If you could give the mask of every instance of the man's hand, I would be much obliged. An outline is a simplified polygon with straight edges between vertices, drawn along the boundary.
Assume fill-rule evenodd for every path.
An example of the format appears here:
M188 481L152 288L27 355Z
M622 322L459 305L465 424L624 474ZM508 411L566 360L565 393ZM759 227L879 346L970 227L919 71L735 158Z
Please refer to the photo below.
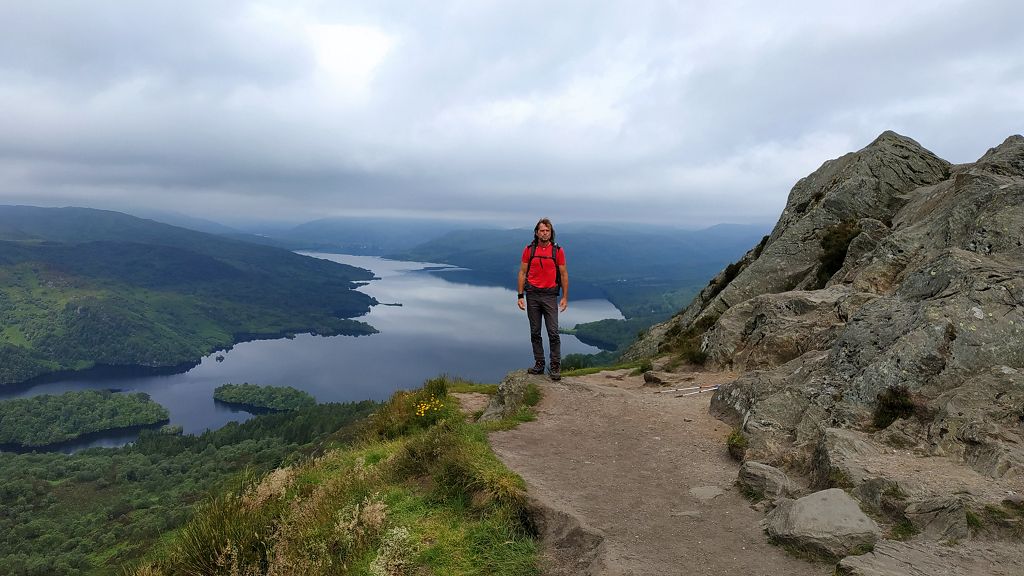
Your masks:
M520 310L524 310L526 309L525 300L524 298L519 298L517 303Z
M567 308L568 303L567 302L567 297L563 296L560 301L559 306L559 311L564 312Z

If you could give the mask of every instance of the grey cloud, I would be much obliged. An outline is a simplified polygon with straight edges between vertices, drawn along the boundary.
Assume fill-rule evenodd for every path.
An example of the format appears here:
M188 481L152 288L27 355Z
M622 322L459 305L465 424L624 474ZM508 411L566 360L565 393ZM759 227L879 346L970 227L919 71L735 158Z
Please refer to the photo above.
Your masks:
M311 65L308 50L292 36L295 32L248 9L246 1L205 2L200 0L125 2L121 1L57 2L44 0L40 2L5 2L0 8L0 66L6 73L57 84L65 90L77 87L86 93L138 77L161 80L167 88L214 90L237 84L278 84L293 79Z
M791 184L826 160L865 145L884 129L896 129L953 162L971 161L1012 133L1024 131L1024 37L1015 29L1024 18L1024 6L1014 1L868 2L845 6L807 2L766 5L736 2L405 2L186 2L24 2L0 6L0 203L35 198L40 203L148 204L217 218L219 214L298 218L349 212L388 213L533 214L532 204L553 205L562 218L669 220L698 224L775 220ZM371 26L394 40L362 95L323 83L308 25Z

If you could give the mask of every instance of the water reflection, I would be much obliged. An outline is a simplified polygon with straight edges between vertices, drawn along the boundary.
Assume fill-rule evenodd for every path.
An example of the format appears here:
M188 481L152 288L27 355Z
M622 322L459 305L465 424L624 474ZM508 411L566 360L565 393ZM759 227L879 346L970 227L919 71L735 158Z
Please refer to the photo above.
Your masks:
M295 387L310 393L320 402L385 399L396 389L418 387L425 379L444 373L486 382L496 382L509 371L532 363L526 314L518 309L512 289L454 283L422 270L431 264L385 260L374 257L310 253L314 256L370 269L380 278L359 288L382 303L402 303L398 306L375 306L363 319L380 330L379 334L358 337L298 335L294 338L247 342L203 358L197 366L183 373L159 375L80 375L5 394L6 398L97 388L115 388L146 393L169 410L172 425L181 425L186 433L197 433L251 417L248 413L231 410L213 401L213 388L225 383L249 383ZM622 318L619 312L606 300L574 301L560 319L564 326L606 318ZM562 335L562 354L597 352L596 348L583 344L573 336Z

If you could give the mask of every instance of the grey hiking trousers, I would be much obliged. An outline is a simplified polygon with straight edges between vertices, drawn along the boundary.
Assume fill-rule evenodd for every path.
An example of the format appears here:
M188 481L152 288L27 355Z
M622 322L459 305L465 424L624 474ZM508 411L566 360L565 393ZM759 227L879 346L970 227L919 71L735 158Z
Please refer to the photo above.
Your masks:
M530 328L534 360L537 365L544 365L544 356L543 341L541 333L542 318L547 332L550 348L550 366L557 369L560 365L560 338L558 326L558 293L547 293L534 290L526 290L526 305Z

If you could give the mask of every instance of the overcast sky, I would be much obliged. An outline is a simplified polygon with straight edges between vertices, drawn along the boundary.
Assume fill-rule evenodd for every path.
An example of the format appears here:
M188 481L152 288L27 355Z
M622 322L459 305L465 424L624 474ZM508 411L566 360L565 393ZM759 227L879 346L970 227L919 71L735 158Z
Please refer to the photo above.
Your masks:
M903 133L950 162L971 162L1012 134L1024 132L1024 2L986 0L747 2L647 1L412 1L0 0L0 203L166 209L231 223L247 218L303 220L342 215L423 215L494 220L530 226L540 214L562 221L625 219L700 227L720 222L774 223L794 182L830 159L863 147L887 128Z

